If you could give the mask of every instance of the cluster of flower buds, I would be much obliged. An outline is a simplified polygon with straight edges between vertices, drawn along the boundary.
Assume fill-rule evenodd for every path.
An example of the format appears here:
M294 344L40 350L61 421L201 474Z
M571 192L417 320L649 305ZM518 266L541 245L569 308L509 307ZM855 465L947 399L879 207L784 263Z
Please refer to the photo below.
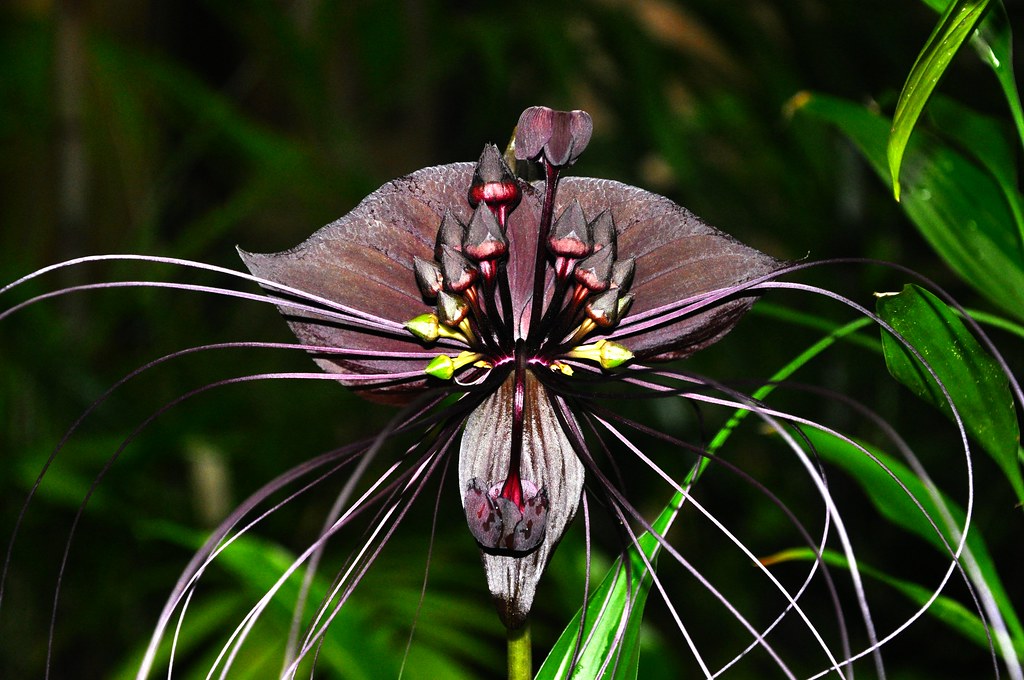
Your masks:
M480 329L474 330L474 318L482 318L492 301L499 263L507 256L509 243L506 233L507 218L520 202L522 195L518 182L496 147L488 143L484 149L475 170L472 183L468 192L468 200L474 210L468 223L463 223L450 211L446 211L437 232L433 261L414 258L414 269L418 285L425 298L436 302L436 314L421 315L405 324L414 334L430 343L440 337L455 339L472 346ZM471 362L468 354L457 368Z
M554 274L555 285L542 318L531 319L532 345L553 369L571 375L571 367L555 355L597 361L604 369L614 368L633 357L627 348L604 340L598 345L579 345L591 333L612 328L627 313L633 299L629 292L635 270L635 259L617 259L616 226L611 212L603 211L588 220L578 200L572 200L555 220L553 214L559 170L575 161L588 144L592 128L590 116L581 111L559 112L543 107L531 107L521 115L515 138L515 157L544 164L547 174L535 271L535 300L542 300L546 271ZM510 355L512 341L505 299L499 306L497 288L508 283L502 270L509 255L508 218L523 199L523 188L494 144L486 145L474 170L466 198L474 212L466 223L449 210L444 213L437 232L432 261L415 257L414 270L423 298L436 303L436 312L413 318L406 326L422 340L453 339L473 350L454 356L441 355L428 365L426 373L447 380L465 365L488 366L485 355Z
M593 124L586 112L533 107L521 114L512 147L504 158L494 145L486 145L476 166L463 163L427 168L383 186L350 214L323 229L297 249L269 256L242 253L248 266L260 279L299 289L358 310L380 302L381 310L363 314L371 323L329 323L319 314L286 309L295 331L306 345L352 348L352 357L316 360L354 384L395 376L367 392L403 398L431 388L440 396L462 392L461 409L436 409L448 433L461 427L457 473L467 525L480 548L489 588L503 622L511 631L525 624L543 571L579 507L586 475L584 429L572 411L589 408L588 381L570 378L574 372L611 370L634 358L631 349L614 341L625 336L638 354L653 359L681 356L707 345L729 330L755 296L748 291L735 300L718 301L685 317L673 302L724 289L777 270L781 263L732 240L664 198L611 181L560 177L589 145ZM391 323L416 294L417 287L430 311L415 300L416 317L405 323L412 336L393 338ZM516 161L541 167L543 176L531 183L509 169ZM635 292L644 316L623 329ZM425 380L405 362L430 357ZM392 258L403 279L387 281ZM448 445L439 438L430 448L440 457ZM433 253L422 235L436 227ZM437 356L424 351L431 342L437 344Z
M578 201L573 200L556 220L549 235L547 246L555 261L556 284L563 289L572 283L574 287L572 294L559 315L572 319L579 317L581 309L585 316L569 343L574 344L598 328L605 329L612 327L626 314L634 298L628 293L635 271L635 258L617 259L616 229L611 213L605 210L588 222Z

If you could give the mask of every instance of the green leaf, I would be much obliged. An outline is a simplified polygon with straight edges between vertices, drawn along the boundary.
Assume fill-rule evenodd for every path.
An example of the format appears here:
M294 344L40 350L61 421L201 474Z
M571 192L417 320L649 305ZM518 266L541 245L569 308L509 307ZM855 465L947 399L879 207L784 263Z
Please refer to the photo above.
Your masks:
M1015 148L1003 121L983 115L949 98L938 94L933 97L929 109L930 128L938 132L947 141L992 175L1008 198L1014 200L1019 204L1020 196L1016 189L1018 177Z
M933 136L920 131L907 147L903 183L906 188L901 206L920 232L950 267L981 294L1017 318L1024 319L1024 255L1012 212L998 183L990 174L963 155L936 140ZM832 97L802 93L793 98L791 109L834 124L855 143L884 182L889 183L890 177L885 158L885 147L889 125L886 119L856 104Z
M971 38L971 44L980 58L991 67L1003 91L1012 115L1020 142L1024 145L1024 112L1022 108L1013 67L1012 32L1009 20L1003 3L998 0L991 4L988 12ZM925 4L941 14L949 4L947 0L923 0Z
M988 649L989 639L985 632L984 623L974 612L955 600L944 595L940 595L933 600L927 612L982 648ZM857 567L860 573L890 586L903 595L917 606L923 606L932 596L933 590L915 583L893 577L858 560ZM765 565L776 564L789 561L813 561L817 559L817 553L809 548L798 548L782 552L765 559ZM824 551L821 556L822 560L830 565L848 569L849 564L845 556L834 551ZM1020 657L1024 657L1024 640L1014 640L1014 651Z
M889 522L925 539L944 555L949 554L939 535L923 513L927 513L934 521L947 542L955 548L957 539L942 519L944 512L948 512L950 520L958 526L963 527L965 513L959 505L924 482L905 465L877 449L863 444L874 460L853 445L829 433L807 427L804 432L818 457L842 468L855 479L881 515ZM972 526L967 536L965 552L961 559L970 578L976 587L988 592L1003 617L1014 648L1024 645L1024 630L998 574L983 538L976 526ZM914 502L908 492L922 505L920 509ZM897 483L896 479L906 487L906 491ZM941 499L941 506L935 501Z
M626 553L625 558L629 560L629 568L620 556L586 604L584 634L579 638L582 609L577 612L549 653L536 676L536 680L572 677L595 678L607 659L611 659L600 678L635 679L638 673L640 649L640 626L648 593L653 581L641 555L641 550L653 567L662 547L659 540L646 531ZM683 502L683 495L677 493L651 526L663 538L676 517ZM587 642L579 651L576 667L571 666L580 639ZM613 644L621 628L623 635L618 645Z
M895 199L900 200L899 172L907 144L921 112L953 57L973 31L988 5L989 0L958 0L949 5L918 57L899 96L887 147L887 154Z
M1019 191L1015 147L1000 121L982 115L945 97L937 96L931 101L930 114L934 129L988 173L995 180L1012 215L1017 231L1020 247L1024 251L1024 198Z
M876 305L879 316L888 323L924 357L951 397L969 435L976 440L1003 470L1020 500L1024 503L1024 481L1018 461L1019 429L1007 378L999 365L977 341L956 314L935 296L916 286L907 285L900 294L880 296ZM917 358L901 343L883 330L882 341L887 367L892 375L918 396L952 417L952 411L937 383Z
M1010 22L1002 2L997 1L992 7L976 33L972 43L979 55L993 70L1002 88L1013 118L1021 144L1024 145L1024 115L1014 73L1012 47L1013 40Z

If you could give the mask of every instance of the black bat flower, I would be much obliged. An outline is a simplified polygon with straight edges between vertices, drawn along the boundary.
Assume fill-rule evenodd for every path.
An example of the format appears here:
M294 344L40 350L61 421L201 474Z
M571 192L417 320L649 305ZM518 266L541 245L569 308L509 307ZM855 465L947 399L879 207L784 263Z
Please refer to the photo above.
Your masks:
M292 308L282 309L299 340L312 346L367 351L349 356L317 355L316 360L323 369L361 378L349 381L369 397L402 402L427 389L464 393L473 405L456 417L465 420L459 451L459 480L469 529L479 543L489 585L503 622L512 629L522 625L531 608L538 580L579 505L588 454L566 394L599 389L601 378L623 363L683 357L712 343L729 331L755 299L742 285L781 267L778 261L729 237L665 198L614 181L561 176L587 145L593 125L588 114L534 107L522 113L515 138L516 159L541 163L546 179L532 184L516 177L496 147L487 144L478 162L430 167L384 185L344 217L324 227L294 249L268 256L241 252L246 265L257 277L340 304L353 313L350 323ZM429 347L438 353L415 378L409 378L409 360L394 358ZM573 399L574 408L586 408L587 400Z
M514 144L505 155L488 143L477 162L429 167L385 184L348 213L289 251L268 255L240 252L251 275L196 262L146 255L91 256L47 267L0 288L0 295L47 273L88 262L117 260L179 266L244 280L246 289L146 279L66 285L0 309L0 321L34 303L81 290L151 285L272 304L282 312L300 343L230 342L189 347L151 361L113 385L73 424L39 473L29 501L65 442L112 392L148 369L203 350L270 348L308 352L323 371L247 374L208 382L164 404L125 438L95 482L143 429L176 404L213 388L265 379L336 380L369 399L402 406L380 433L305 461L265 484L221 522L185 568L156 623L137 677L149 677L168 637L172 648L201 576L232 543L289 500L343 471L350 474L322 531L251 608L218 652L208 673L226 676L255 622L293 575L305 568L280 677L296 677L302 660L314 658L328 628L432 477L458 455L458 493L469 534L479 547L488 587L512 642L524 635L540 579L578 511L594 496L609 510L624 547L622 569L613 569L550 655L554 669L543 677L602 676L608 668L634 669L642 590L655 587L704 677L716 677L755 649L786 677L836 675L866 656L882 675L881 647L922 616L959 568L977 604L976 611L998 631L1002 621L989 606L988 584L961 568L970 513L960 523L932 487L923 467L893 428L869 408L835 392L791 385L858 413L914 468L911 476L866 445L821 423L766 404L765 398L799 366L838 338L874 321L918 357L925 358L879 317L838 293L777 278L816 263L785 264L722 233L664 197L613 181L563 175L588 147L593 122L585 112L532 107L520 117ZM886 491L942 551L942 582L887 632L876 625L852 541L816 455L827 446L879 474L871 481ZM802 353L753 395L658 363L688 356L723 338L765 290L783 288L829 297L862 315ZM759 500L782 512L807 548L771 559L786 561L810 553L798 586L780 580L737 534L688 492L711 458L753 488ZM756 569L782 608L769 620L740 607L662 534L684 501ZM757 479L716 453L746 412L755 415L793 455L809 497L821 503L821 533L805 527L790 506ZM705 658L689 626L705 614L681 617L645 545L662 550L741 628L722 635L747 646L730 659ZM675 397L728 409L735 414L710 442L695 444L606 408L607 399ZM649 523L615 481L624 478L614 461L617 450L664 482L675 496L660 519ZM338 532L359 522L368 527L310 618L304 615L320 557ZM776 649L776 627L796 620L813 641L802 645L792 670ZM631 436L672 446L693 465L685 477L662 468ZM862 637L852 635L828 562L848 572ZM818 627L810 599L831 603L836 621L834 636ZM379 451L391 454L385 471L364 487L361 476ZM973 493L967 430L953 408L966 468L969 499ZM12 532L0 580L2 598L26 502ZM617 588L628 590L594 632ZM52 598L48 670L59 597ZM402 452L386 450L401 437L414 440ZM69 535L60 569L58 592L72 541ZM518 663L517 679L532 671L528 661Z

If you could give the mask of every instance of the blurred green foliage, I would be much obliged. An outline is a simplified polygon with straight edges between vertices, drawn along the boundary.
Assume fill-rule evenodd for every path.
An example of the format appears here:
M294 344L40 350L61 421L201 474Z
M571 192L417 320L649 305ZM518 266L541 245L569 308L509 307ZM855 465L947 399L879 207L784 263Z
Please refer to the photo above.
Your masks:
M918 1L591 0L575 3L447 3L429 0L77 1L15 0L0 10L0 283L63 259L95 253L134 252L190 258L237 269L234 245L265 253L293 246L387 180L424 166L476 158L484 141L504 142L525 105L588 109L595 119L595 137L574 173L625 181L665 194L729 233L779 258L870 257L895 261L930 276L967 304L991 308L983 286L968 287L925 243L851 144L809 115L789 119L782 109L799 90L825 92L891 112L907 73L938 17ZM114 677L135 663L165 596L196 545L194 528L207 528L260 484L317 453L374 433L390 416L338 387L303 382L222 388L176 407L145 428L97 488L72 546L54 640L53 677ZM275 311L250 303L146 289L76 294L20 312L0 330L0 521L4 541L39 470L66 428L118 378L157 356L197 344L236 340L291 340ZM41 676L53 590L73 513L122 439L163 404L216 379L268 370L308 370L305 356L263 350L200 353L132 381L88 419L52 468L23 524L0 614L0 678ZM430 581L406 672L411 677L493 676L503 666L503 631L488 609L482 573L448 479L442 493ZM433 497L401 527L359 590L372 593L339 622L320 667L341 677L365 677L344 651L360 647L401 655L416 612L432 521ZM300 551L316 533L339 482L309 494L265 523L274 546L247 545L208 580L209 597L195 608L193 638L183 639L179 667L202 669L283 561L275 551ZM955 447L939 413L916 407L878 368L862 371L863 351L850 346L803 378L871 403L923 451ZM721 346L693 359L690 367L723 379L763 381L818 332L753 314ZM552 645L581 601L584 566L582 532L569 532L542 586L535 625L536 655ZM886 660L903 677L965 677L986 664L986 653L933 644L946 628L926 619L886 649ZM1021 514L997 466L978 456L977 485L986 495L975 515L996 565L1019 560ZM744 610L771 609L742 587L750 573L713 549L722 539L682 519L672 538L677 548L734 588L729 595ZM941 91L1011 129L999 84L981 61L954 59ZM30 285L27 294L88 281L149 278L214 284L218 279L165 267L107 263L61 273ZM640 667L644 677L672 677L678 665L692 665L653 599ZM710 475L701 485L723 520L770 538L780 519L755 513L730 480ZM700 645L710 659L726 661L736 649L730 617L683 589L683 606L702 613ZM902 278L876 269L841 268L808 276L862 296L903 285ZM867 564L900 566L895 577L915 574L915 550L897 533L880 532L864 553ZM757 476L772 471L764 446L752 435L740 445L735 462ZM651 517L668 499L645 491L662 488L627 470L632 498ZM254 655L239 664L256 678L276 674L280 657ZM598 531L594 578L616 549L611 530ZM280 638L289 621L284 611L269 615L256 640ZM868 507L857 486L836 481L836 496ZM939 470L940 486L961 490L962 469ZM768 554L800 541L791 536L754 545ZM666 406L654 414L668 422L691 417ZM1006 583L1011 601L1024 601L1020 579ZM336 559L359 541L358 533L337 545ZM1023 15L1020 3L1006 3L1011 25ZM851 518L852 530L874 530L870 519ZM777 670L755 657L750 672ZM942 125L925 109L922 126ZM796 483L774 477L772 489Z

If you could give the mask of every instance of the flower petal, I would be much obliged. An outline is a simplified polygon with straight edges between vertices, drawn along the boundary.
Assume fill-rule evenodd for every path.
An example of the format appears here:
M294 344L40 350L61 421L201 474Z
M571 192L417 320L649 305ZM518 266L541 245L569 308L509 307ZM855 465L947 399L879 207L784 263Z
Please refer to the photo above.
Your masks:
M557 211L577 199L588 218L609 209L618 230L618 258L636 258L635 278L630 289L634 297L631 316L701 294L739 284L780 268L783 263L742 243L710 226L684 208L661 196L616 181L568 177L560 181ZM610 333L642 359L683 357L710 345L730 330L756 299L756 295L747 295L740 298L716 303L705 310L683 318L632 332L626 325Z
M584 478L584 467L576 455L551 406L546 390L530 371L526 371L523 440L520 473L525 488L529 481L538 491L532 498L546 495L547 507L527 502L524 517L533 513L544 522L544 535L538 547L531 552L525 552L533 542L529 538L511 537L513 546L523 546L523 550L503 550L481 545L481 552L489 587L503 622L508 628L517 628L523 624L532 606L536 588L551 555L574 516L580 500ZM482 496L481 490L492 487L506 479L510 466L513 411L514 377L511 373L498 390L484 401L468 418L462 437L459 465L459 479L464 505L474 536L491 544L497 543L502 534L508 535L511 527L495 530L493 524L474 523L472 515L480 514L482 520L492 507ZM494 507L495 520L504 514Z
M323 227L295 248L273 254L259 254L238 250L244 262L253 274L400 324L431 310L417 283L413 258L432 260L438 228L446 210L466 224L474 213L467 200L467 189L473 180L474 163L458 163L423 169L385 184L343 217ZM282 309L295 335L305 344L353 349L392 351L414 351L423 347L413 335L376 333L353 327L347 327L315 314ZM509 216L509 232L519 235L511 245L509 272L513 305L519 316L527 307L532 285L532 271L541 201L532 187L523 182L523 203ZM326 371L340 373L394 373L409 370L408 362L384 359L317 357L316 362ZM384 388L363 387L363 392L403 393L424 388L425 380Z

